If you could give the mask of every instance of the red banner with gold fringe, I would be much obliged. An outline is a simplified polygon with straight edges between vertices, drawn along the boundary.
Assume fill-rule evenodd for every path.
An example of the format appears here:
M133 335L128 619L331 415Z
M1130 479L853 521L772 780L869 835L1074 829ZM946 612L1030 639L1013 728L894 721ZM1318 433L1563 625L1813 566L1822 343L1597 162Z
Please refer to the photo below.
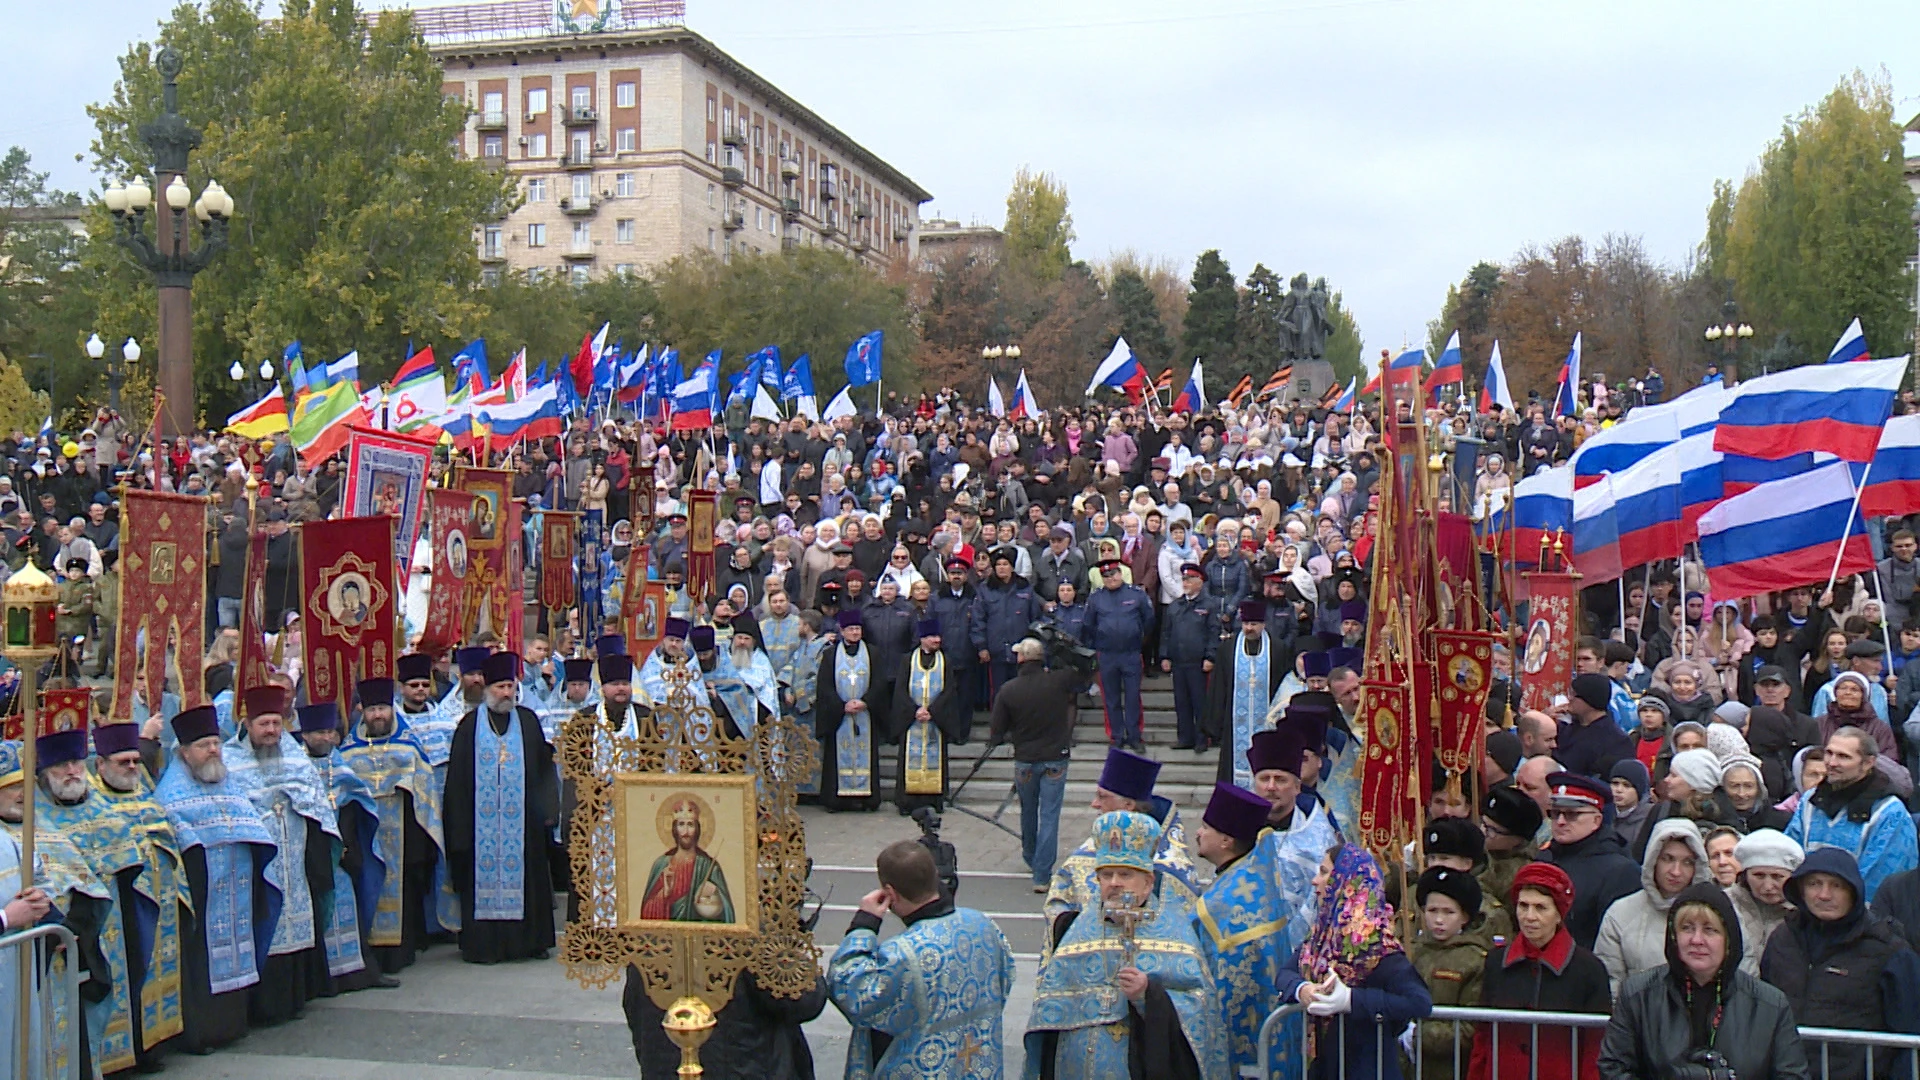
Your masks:
M1515 658L1514 675L1522 686L1522 709L1551 712L1555 694L1564 693L1572 678L1574 642L1580 632L1577 607L1579 575L1565 573L1536 572L1522 575L1528 586L1529 604L1524 640Z
M1366 683L1361 686L1361 699L1356 721L1356 734L1365 750L1363 765L1359 828L1361 844L1373 851L1393 850L1410 838L1410 830L1404 812L1414 772L1407 753L1412 712L1406 686Z
M235 675L234 711L236 719L246 719L245 701L247 692L267 684L272 668L267 653L265 635L268 631L265 603L265 579L268 562L268 537L265 530L256 526L251 529L246 553L244 570L239 652Z
M715 529L717 525L717 491L705 489L693 489L688 494L689 537L686 558L686 583L688 595L697 602L708 598L715 580Z
M129 488L124 494L120 509L120 621L117 629L114 691L110 711L112 720L131 721L136 687L150 708L158 709L164 688L166 664L170 650L175 657L182 708L194 708L206 702L199 660L205 655L206 541L206 498Z
M354 684L364 678L392 678L396 619L393 535L396 519L386 515L304 523L300 528L300 550L302 639L310 701L336 702L344 715L350 710Z
M72 731L87 731L91 726L93 690L83 687L70 689L50 689L42 692L42 733L48 734Z
M1484 632L1435 630L1433 636L1439 674L1436 691L1437 707L1435 741L1438 760L1449 773L1465 776L1477 768L1484 754L1485 729L1483 711L1492 681L1492 649L1497 637Z
M432 579L425 623L417 647L420 652L434 655L461 643L464 632L471 558L469 539L475 497L466 492L447 488L429 490L427 503L428 529L432 547Z
M540 602L546 609L555 610L568 608L576 602L576 585L574 559L581 514L574 512L549 510L542 512L540 550Z
M520 566L519 512L511 497L512 474L507 471L462 466L457 470L454 487L475 497L467 539L471 564L467 577L467 603L463 632L469 639L488 632L503 642L513 642L520 619L515 617L512 609L522 590L517 571ZM517 643L508 646L517 650Z

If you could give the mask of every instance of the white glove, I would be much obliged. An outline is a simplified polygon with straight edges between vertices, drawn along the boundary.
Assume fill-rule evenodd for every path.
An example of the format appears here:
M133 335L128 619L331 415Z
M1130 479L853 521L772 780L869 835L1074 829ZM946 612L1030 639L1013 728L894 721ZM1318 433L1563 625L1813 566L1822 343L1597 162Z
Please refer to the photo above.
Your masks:
M1412 1058L1416 1056L1415 1045L1417 1026L1417 1022L1408 1024L1398 1037L1399 1044L1408 1057Z
M1348 1013L1351 1008L1351 989L1335 976L1332 990L1327 994L1319 996L1307 1009L1309 1014L1322 1017Z

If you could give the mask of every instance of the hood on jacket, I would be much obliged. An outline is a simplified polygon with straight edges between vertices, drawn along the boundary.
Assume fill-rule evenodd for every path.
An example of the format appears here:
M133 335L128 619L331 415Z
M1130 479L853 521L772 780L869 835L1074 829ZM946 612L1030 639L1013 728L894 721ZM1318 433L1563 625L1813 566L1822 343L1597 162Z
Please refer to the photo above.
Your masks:
M1801 896L1803 882L1812 873L1825 873L1838 877L1847 882L1853 891L1855 901L1853 911L1857 912L1865 905L1864 881L1856 859L1844 849L1832 847L1822 847L1807 852L1800 866L1790 877L1785 887L1786 898L1798 908L1805 909Z
M1658 910L1668 910L1673 901L1661 895L1656 882L1656 870L1659 854L1667 841L1675 839L1683 840L1696 858L1695 874L1691 884L1696 886L1709 880L1711 875L1702 835L1695 822L1688 818L1668 817L1655 824L1650 834L1643 858L1641 880L1648 901Z
M1717 979L1728 980L1738 968L1745 952L1739 918L1733 904L1725 891L1709 881L1690 886L1675 897L1668 911L1665 934L1665 953L1671 975L1677 981L1687 979L1687 972L1679 952L1677 941L1677 914L1682 907L1696 903L1708 905L1720 918L1726 936L1726 947Z

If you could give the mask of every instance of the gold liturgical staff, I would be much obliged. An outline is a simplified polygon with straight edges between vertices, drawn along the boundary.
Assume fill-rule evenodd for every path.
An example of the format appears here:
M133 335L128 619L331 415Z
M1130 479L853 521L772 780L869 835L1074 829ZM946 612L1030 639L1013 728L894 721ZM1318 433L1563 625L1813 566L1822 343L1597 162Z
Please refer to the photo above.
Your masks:
M0 594L5 610L5 656L22 672L21 698L23 715L21 758L22 773L30 780L37 775L38 699L37 683L40 666L59 652L55 618L59 602L59 587L31 562L10 576ZM16 949L20 968L17 977L19 1016L15 1025L20 1041L15 1062L31 1061L32 995L23 989L34 985L34 948ZM23 800L20 861L22 890L32 887L35 862L35 800L31 795Z
M691 689L697 673L683 662L667 665L665 703L651 710L637 705L626 734L612 729L596 711L579 712L563 726L558 742L562 772L577 785L578 804L568 829L572 877L580 894L579 918L569 923L560 951L570 979L601 988L632 964L650 1000L664 1011L663 1029L682 1054L681 1077L703 1075L697 1059L742 971L751 971L759 988L781 998L800 998L817 985L819 949L801 923L807 868L804 827L796 808L794 777L810 775L815 752L791 718L778 717L755 724L750 737L733 739Z

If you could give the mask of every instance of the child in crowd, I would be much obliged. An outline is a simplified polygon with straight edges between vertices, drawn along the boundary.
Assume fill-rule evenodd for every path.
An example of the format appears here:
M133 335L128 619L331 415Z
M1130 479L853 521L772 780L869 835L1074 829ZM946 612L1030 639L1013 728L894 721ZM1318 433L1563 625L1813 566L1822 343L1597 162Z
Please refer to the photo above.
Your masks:
M1428 987L1435 1005L1471 1007L1480 1003L1482 978L1489 953L1497 946L1481 913L1482 889L1470 871L1436 863L1429 866L1416 883L1415 896L1421 915L1421 928L1407 950L1414 966ZM1412 1029L1402 1036L1402 1049L1410 1054L1402 1071L1407 1076L1446 1077L1454 1075L1455 1051L1455 1025L1447 1021L1426 1020L1418 1024L1422 1061L1416 1070L1411 1059ZM1462 1045L1457 1056L1463 1070L1469 1047Z

